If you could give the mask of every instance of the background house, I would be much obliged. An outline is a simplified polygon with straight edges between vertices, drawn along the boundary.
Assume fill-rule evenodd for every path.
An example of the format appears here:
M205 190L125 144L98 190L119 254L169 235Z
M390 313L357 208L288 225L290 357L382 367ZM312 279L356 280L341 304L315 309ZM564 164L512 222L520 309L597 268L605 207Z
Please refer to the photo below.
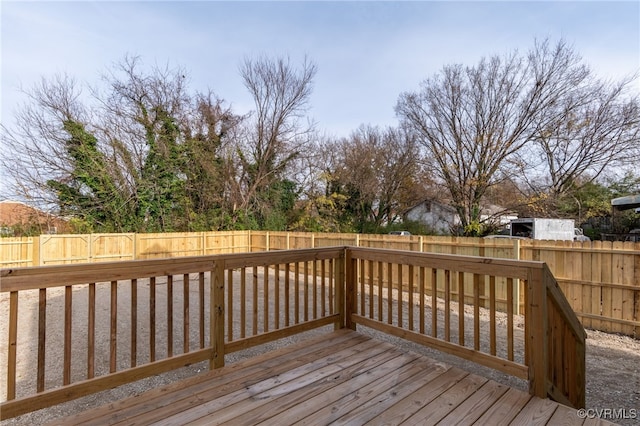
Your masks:
M452 227L461 223L455 209L445 204L432 200L426 200L411 208L405 213L404 220L416 222L424 225L430 228L434 231L441 234L450 234Z
M9 236L34 235L45 234L65 233L69 232L69 227L66 221L58 217L35 208L21 202L11 201L0 201L0 231L2 235Z
M458 226L461 222L455 209L452 207L434 200L425 200L408 210L404 216L404 220L416 222L421 224L440 234L450 234L454 228ZM486 205L481 208L480 220L487 225L497 228L502 228L509 225L511 220L518 218L517 214L507 210L500 206L494 205Z

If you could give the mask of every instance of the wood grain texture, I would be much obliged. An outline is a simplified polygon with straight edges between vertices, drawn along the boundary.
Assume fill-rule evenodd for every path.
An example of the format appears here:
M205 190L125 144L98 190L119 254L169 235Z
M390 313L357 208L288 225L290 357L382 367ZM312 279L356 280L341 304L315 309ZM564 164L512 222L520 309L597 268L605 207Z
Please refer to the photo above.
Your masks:
M354 425L401 424L509 424L518 425L557 424L582 424L575 410L551 401L531 396L527 393L460 370L415 353L404 352L398 348L347 329L318 336L281 349L230 365L127 399L56 421L60 425L142 424L183 425L210 425L221 424L260 425L307 424L311 425L344 424Z

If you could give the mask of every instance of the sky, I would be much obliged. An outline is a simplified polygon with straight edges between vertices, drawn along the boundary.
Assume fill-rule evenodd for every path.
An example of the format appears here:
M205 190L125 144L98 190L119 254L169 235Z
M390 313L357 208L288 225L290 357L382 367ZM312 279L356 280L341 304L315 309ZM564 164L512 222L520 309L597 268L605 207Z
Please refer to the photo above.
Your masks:
M640 2L541 2L456 2L415 1L411 2L321 2L295 1L275 2L170 1L32 2L3 0L0 4L1 24L1 98L0 123L10 127L17 108L28 99L19 88L28 89L42 78L65 73L88 85L97 84L105 71L128 55L139 55L144 64L185 68L192 91L211 91L231 105L236 114L253 110L253 103L241 81L239 67L243 60L263 55L274 58L288 56L293 64L300 64L306 56L318 66L308 114L326 136L344 137L363 124L391 126L398 124L394 109L400 93L419 90L420 82L450 64L476 65L483 56L529 50L536 39L567 40L600 77L617 79L640 71Z

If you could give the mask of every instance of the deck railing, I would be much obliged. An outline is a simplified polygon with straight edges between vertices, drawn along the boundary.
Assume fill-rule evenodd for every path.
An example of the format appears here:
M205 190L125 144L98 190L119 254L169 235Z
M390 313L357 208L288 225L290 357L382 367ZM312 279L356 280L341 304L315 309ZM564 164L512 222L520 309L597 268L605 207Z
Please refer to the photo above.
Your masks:
M359 324L431 347L529 381L530 393L543 398L548 396L557 401L574 407L585 407L585 332L545 263L376 249L349 248L346 257L347 327L354 328ZM514 316L514 290L522 281L526 289L524 316ZM507 294L505 299L497 299L496 294Z
M529 381L531 393L577 406L584 406L584 332L544 264L448 255L435 255L364 248L334 247L326 248L109 263L10 269L0 270L0 328L7 339L0 341L0 374L7 379L0 409L0 419L9 418L198 362L208 361L211 368L223 366L224 355L326 325L355 328L358 323L489 366ZM513 290L519 280L526 280L527 306L523 321L513 314ZM504 286L508 298L498 301L495 289ZM495 307L502 303L508 312L504 313Z

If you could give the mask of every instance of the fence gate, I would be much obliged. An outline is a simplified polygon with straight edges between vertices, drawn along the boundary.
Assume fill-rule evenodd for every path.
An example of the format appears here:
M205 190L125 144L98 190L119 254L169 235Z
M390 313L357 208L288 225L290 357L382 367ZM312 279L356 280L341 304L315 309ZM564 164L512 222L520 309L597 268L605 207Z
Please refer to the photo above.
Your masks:
M81 234L75 235L40 235L40 266L58 264L66 264L90 262L91 254L90 235Z

